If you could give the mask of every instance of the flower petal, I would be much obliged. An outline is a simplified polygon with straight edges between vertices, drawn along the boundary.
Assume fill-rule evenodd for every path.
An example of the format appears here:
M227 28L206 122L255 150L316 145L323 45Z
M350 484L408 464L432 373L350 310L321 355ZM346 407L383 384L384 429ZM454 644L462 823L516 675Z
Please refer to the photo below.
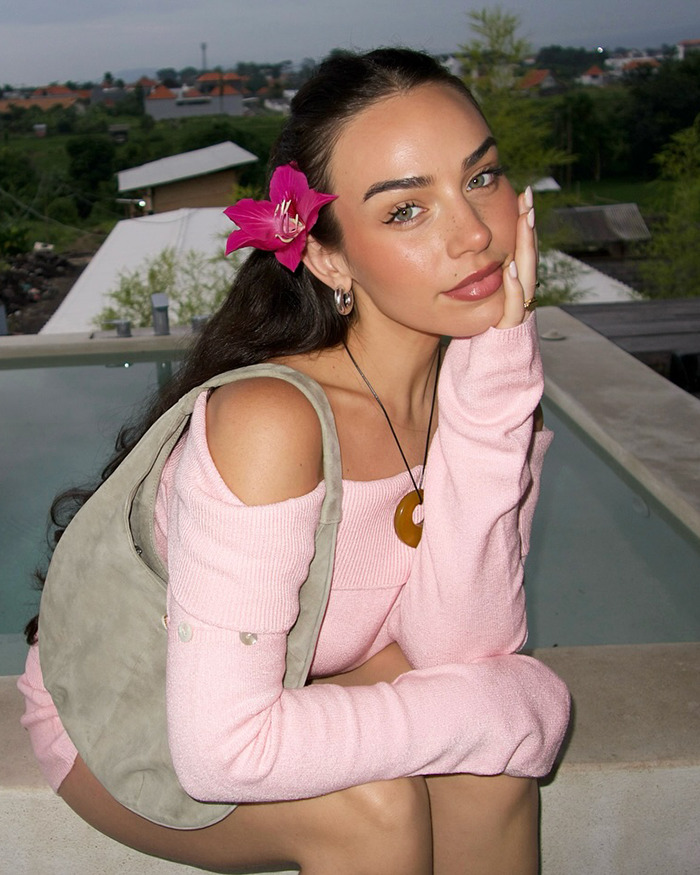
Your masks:
M275 256L279 262L293 272L297 269L302 259L303 252L306 244L306 234L301 232L292 242L275 252Z
M309 191L308 182L305 175L290 164L276 167L270 182L270 199L273 204L278 204L285 200L292 200L296 202L303 194Z
M297 212L309 231L317 221L320 208L324 205L336 199L337 195L322 194L310 188L296 203Z

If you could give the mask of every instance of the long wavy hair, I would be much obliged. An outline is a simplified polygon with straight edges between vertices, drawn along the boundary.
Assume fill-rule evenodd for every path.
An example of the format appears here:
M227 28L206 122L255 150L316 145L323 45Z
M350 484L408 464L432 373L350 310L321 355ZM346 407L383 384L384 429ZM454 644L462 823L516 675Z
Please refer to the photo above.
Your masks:
M339 315L334 305L333 292L301 264L294 273L279 264L273 253L255 249L240 268L225 302L203 329L177 373L146 408L145 413L119 431L114 454L94 486L70 489L58 496L51 506L49 545L54 548L71 519L104 480L111 475L140 438L161 415L191 389L219 373L282 356L307 353L336 346L344 342L353 318ZM268 166L268 180L276 167L294 161L316 191L333 192L329 168L335 144L348 121L377 101L430 83L452 88L480 109L466 86L430 56L405 48L383 48L364 54L342 53L328 58L292 100L290 115L271 154ZM331 203L322 208L312 236L331 250L342 247L342 234ZM29 622L24 632L29 644L37 641L38 615ZM44 583L45 574L41 570L35 574L40 587Z

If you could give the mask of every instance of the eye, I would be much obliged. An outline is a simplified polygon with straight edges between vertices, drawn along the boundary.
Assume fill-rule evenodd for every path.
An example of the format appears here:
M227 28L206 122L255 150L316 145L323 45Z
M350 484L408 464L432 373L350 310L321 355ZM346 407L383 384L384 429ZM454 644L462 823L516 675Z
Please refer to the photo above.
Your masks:
M389 220L386 221L385 224L397 223L399 224L406 223L414 219L420 214L421 208L413 203L406 203L398 206L391 212Z
M467 190L470 191L488 187L494 184L499 177L503 175L504 171L503 168L498 167L484 171L471 178L467 186Z

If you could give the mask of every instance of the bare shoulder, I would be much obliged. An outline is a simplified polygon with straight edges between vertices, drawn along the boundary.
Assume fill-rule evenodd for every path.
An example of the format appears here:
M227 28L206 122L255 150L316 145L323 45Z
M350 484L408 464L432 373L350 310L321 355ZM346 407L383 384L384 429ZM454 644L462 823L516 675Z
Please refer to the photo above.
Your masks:
M240 500L251 505L272 503L306 494L314 489L322 477L322 438L320 422L313 406L301 391L286 381L273 378L257 377L225 385L213 392L207 404L207 437L210 454L224 481Z

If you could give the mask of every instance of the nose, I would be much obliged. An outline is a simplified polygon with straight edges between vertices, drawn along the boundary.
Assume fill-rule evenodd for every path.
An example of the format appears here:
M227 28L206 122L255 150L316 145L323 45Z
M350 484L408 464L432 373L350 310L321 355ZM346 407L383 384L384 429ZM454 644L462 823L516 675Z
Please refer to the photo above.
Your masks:
M467 252L480 252L488 247L492 238L491 230L475 206L469 202L466 198L462 197L455 203L454 207L446 218L447 227L446 232L447 252L450 257L456 258Z

